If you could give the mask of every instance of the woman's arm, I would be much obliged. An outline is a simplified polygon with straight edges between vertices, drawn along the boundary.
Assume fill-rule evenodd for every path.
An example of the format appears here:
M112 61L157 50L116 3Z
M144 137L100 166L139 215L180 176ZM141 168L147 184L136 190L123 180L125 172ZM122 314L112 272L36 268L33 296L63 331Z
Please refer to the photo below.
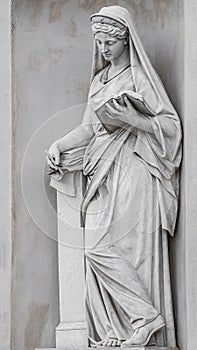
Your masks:
M94 135L94 130L93 132L92 124L88 123L90 124L84 124L80 125L61 138L55 141L50 147L48 152L53 159L54 157L56 165L57 164L59 164L60 160L60 154L65 151L73 148L80 147L88 145L88 144ZM50 160L47 161L50 162Z
M56 143L59 148L60 152L62 152L66 150L73 149L71 148L86 146L90 141L93 136L94 136L94 132L91 124L84 124L80 125L71 131L60 139L56 141Z
M113 108L110 104L106 104L106 106L108 113L108 117L112 119L116 119L116 118L134 127L142 130L146 132L153 133L153 129L150 120L143 115L138 113L133 107L129 100L125 97L124 101L125 101L126 106L124 107L119 105L119 104L114 98L113 102L114 106Z
M134 127L135 128L142 130L149 133L154 133L153 126L151 120L142 114L137 112L134 108L126 96L125 98L125 102L126 106L124 107L120 106L116 100L115 99L113 100L114 104L114 108L110 104L106 104L107 109L108 111L108 115L112 120L117 118L118 119ZM164 117L160 116L160 122L165 135L168 136L174 136L175 131L176 131L172 121L172 123Z

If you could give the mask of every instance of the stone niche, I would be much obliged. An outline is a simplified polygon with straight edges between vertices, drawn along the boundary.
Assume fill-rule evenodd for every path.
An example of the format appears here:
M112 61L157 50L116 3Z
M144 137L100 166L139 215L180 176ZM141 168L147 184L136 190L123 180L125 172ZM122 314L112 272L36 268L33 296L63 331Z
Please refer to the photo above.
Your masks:
M90 15L106 5L119 4L128 8L132 13L135 25L150 58L161 77L172 101L180 115L185 129L185 160L182 168L181 181L181 203L175 238L170 241L172 283L178 344L181 350L196 350L197 343L196 332L196 280L192 274L196 263L195 247L196 243L196 216L193 210L195 201L196 185L196 166L195 155L197 124L194 119L197 87L193 77L197 75L195 38L196 8L195 1L173 0L142 0L102 1L58 0L54 1L14 0L12 4L12 124L5 124L5 110L1 112L2 123L9 131L12 126L12 170L13 182L12 201L12 231L11 242L7 241L8 235L2 238L4 247L12 247L12 253L5 255L13 259L5 262L11 274L2 272L5 283L5 294L9 295L11 289L11 301L7 301L5 314L10 311L11 316L2 318L12 333L2 349L12 350L28 350L61 347L88 347L84 311L84 297L85 289L83 247L83 231L75 219L83 189L79 186L75 197L58 190L56 203L56 190L49 187L49 178L44 175L43 167L45 156L44 152L54 140L80 123L88 93L92 51L92 41L89 20ZM32 150L25 171L23 166L27 148ZM5 2L1 0L0 5L7 19L10 15L9 8L5 9ZM24 189L29 188L28 201L24 201L24 193L21 189L21 175ZM11 173L11 154L5 154L6 161L10 160L6 170ZM2 32L10 29L8 20L7 26L1 21ZM6 195L1 198L3 207L11 202L6 202ZM74 208L73 213L68 215L67 206ZM53 211L57 206L58 222ZM8 101L7 113L11 116L10 106ZM2 77L6 68L2 63L0 69L4 69ZM3 182L8 179L5 172ZM1 232L6 232L4 224ZM8 215L7 222L11 220ZM31 143L32 137L35 142ZM74 114L70 113L74 109Z

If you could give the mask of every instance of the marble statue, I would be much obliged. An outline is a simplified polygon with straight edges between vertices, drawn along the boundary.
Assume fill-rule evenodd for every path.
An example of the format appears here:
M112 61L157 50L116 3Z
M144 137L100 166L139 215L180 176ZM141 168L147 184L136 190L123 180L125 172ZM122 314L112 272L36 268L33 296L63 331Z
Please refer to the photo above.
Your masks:
M86 316L90 346L97 347L141 347L152 344L163 347L176 347L168 254L168 235L173 236L175 227L178 203L178 170L181 159L181 125L177 114L169 99L162 83L145 52L133 25L129 11L119 6L109 6L102 9L91 17L91 22L94 40L93 68L87 106L82 124L52 144L49 150L48 162L52 175L61 180L65 173L81 170L86 178L86 188L81 205L81 224L85 229L86 287ZM129 96L141 96L142 104L135 104ZM149 107L143 111L142 105Z

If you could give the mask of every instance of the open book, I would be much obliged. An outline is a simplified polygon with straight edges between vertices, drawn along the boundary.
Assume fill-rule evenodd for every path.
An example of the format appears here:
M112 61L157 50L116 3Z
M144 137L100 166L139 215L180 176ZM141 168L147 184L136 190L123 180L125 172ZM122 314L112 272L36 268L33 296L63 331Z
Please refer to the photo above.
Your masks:
M156 114L155 113L152 109L139 93L134 92L130 90L123 90L122 92L117 95L115 94L110 96L110 97L106 102L105 100L103 104L98 110L97 108L96 113L99 119L108 132L112 132L116 130L118 128L122 127L122 128L126 126L126 123L114 118L113 120L106 115L107 110L106 109L106 104L108 103L113 107L114 107L113 100L114 99L122 106L126 106L124 98L127 97L137 112L138 112L144 115L150 116L154 116Z

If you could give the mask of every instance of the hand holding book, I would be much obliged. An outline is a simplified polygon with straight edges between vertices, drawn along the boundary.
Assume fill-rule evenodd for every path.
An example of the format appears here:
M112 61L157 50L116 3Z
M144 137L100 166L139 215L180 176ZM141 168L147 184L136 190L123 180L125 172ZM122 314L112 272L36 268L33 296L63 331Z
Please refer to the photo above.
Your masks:
M121 103L121 104L115 99L112 100L112 103L106 103L106 113L109 118L116 119L116 118L121 121L125 123L131 124L133 127L133 123L135 123L136 117L136 116L139 117L139 114L133 106L129 100L128 97L123 97L124 105Z
M121 127L124 128L128 124L138 128L138 120L144 117L149 116L154 116L155 114L149 105L144 101L142 96L137 93L130 91L125 91L119 96L113 96L100 107L96 112L98 117L108 132L112 132Z

